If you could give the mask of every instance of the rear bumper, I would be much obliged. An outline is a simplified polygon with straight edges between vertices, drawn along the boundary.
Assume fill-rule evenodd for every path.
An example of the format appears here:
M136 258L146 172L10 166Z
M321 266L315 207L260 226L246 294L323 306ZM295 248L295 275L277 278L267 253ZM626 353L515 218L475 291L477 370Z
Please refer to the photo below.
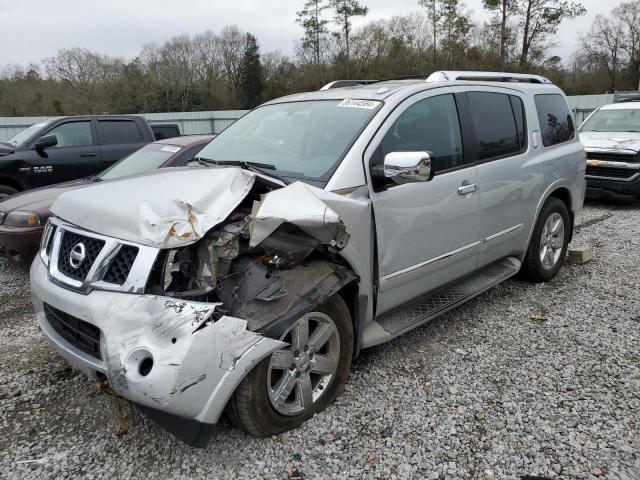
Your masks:
M93 379L106 378L112 390L118 395L135 403L151 418L182 440L194 446L204 446L214 425L218 420L228 400L246 374L261 360L285 344L246 330L246 321L224 315L214 321L217 304L183 301L165 297L95 290L86 295L68 290L52 282L43 263L38 258L31 266L31 287L38 324L48 339L65 359ZM62 331L60 325L47 316L50 306L89 329L78 328L72 334ZM87 331L97 331L99 352L87 353L70 337L85 335ZM150 357L152 362L151 370L143 375L142 361Z
M8 259L15 263L20 263L25 265L29 265L37 253L44 228L40 227L27 229L21 228L13 228L4 226L0 226L0 248L4 250Z

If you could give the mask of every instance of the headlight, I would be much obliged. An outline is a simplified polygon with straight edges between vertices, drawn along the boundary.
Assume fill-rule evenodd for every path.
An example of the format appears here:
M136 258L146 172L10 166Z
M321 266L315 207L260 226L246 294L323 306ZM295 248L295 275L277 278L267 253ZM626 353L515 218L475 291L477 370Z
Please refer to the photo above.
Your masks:
M4 225L8 226L19 227L34 227L42 225L40 217L37 213L29 211L14 211L6 213L4 220Z

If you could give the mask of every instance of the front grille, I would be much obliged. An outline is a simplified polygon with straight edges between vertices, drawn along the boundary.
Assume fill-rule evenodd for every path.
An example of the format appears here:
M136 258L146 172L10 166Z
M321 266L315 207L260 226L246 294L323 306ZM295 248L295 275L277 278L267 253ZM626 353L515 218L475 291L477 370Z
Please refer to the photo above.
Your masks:
M130 272L139 250L137 247L127 245L123 245L111 263L103 279L106 282L119 285L123 285L127 278Z
M95 326L57 309L47 304L44 304L44 311L47 321L58 334L77 349L97 359L101 360L100 345L100 330Z
M85 279L88 273L105 244L105 241L81 235L68 231L64 231L61 239L58 260L58 270L67 276L74 279L81 281ZM85 258L75 269L70 262L70 255L73 248L81 242L85 248Z
M609 161L621 162L636 163L640 161L638 154L613 153L611 152L587 152L587 158L590 159Z
M586 171L586 175L591 176L612 177L610 178L626 179L630 178L638 172L637 170L633 170L616 168L607 167L591 166L587 166Z

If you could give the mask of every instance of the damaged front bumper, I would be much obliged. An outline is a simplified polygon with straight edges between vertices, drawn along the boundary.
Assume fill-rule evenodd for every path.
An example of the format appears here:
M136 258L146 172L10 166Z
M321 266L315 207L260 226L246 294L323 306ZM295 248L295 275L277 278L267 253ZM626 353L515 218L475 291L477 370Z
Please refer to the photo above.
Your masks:
M36 258L31 267L32 295L39 325L64 358L93 379L107 379L111 388L116 394L137 404L143 412L186 443L201 447L205 445L228 400L245 375L258 363L276 350L283 347L284 343L247 330L245 320L216 314L217 304L178 300L166 297L97 290L85 295L71 291L50 281L46 266Z

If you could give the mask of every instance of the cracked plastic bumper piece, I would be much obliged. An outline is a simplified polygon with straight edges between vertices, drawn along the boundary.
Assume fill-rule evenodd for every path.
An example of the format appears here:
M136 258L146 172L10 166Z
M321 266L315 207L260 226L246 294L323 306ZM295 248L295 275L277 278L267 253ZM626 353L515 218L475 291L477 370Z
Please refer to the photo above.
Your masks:
M245 375L260 361L285 344L280 341L246 330L246 320L215 314L217 304L177 300L165 297L118 292L94 291L87 295L70 291L49 281L46 268L37 258L31 269L32 294L39 326L65 359L92 378L106 378L115 393L137 404L143 412L184 441L195 446L204 446L209 437L200 435L199 430L209 430L218 420L228 400Z

